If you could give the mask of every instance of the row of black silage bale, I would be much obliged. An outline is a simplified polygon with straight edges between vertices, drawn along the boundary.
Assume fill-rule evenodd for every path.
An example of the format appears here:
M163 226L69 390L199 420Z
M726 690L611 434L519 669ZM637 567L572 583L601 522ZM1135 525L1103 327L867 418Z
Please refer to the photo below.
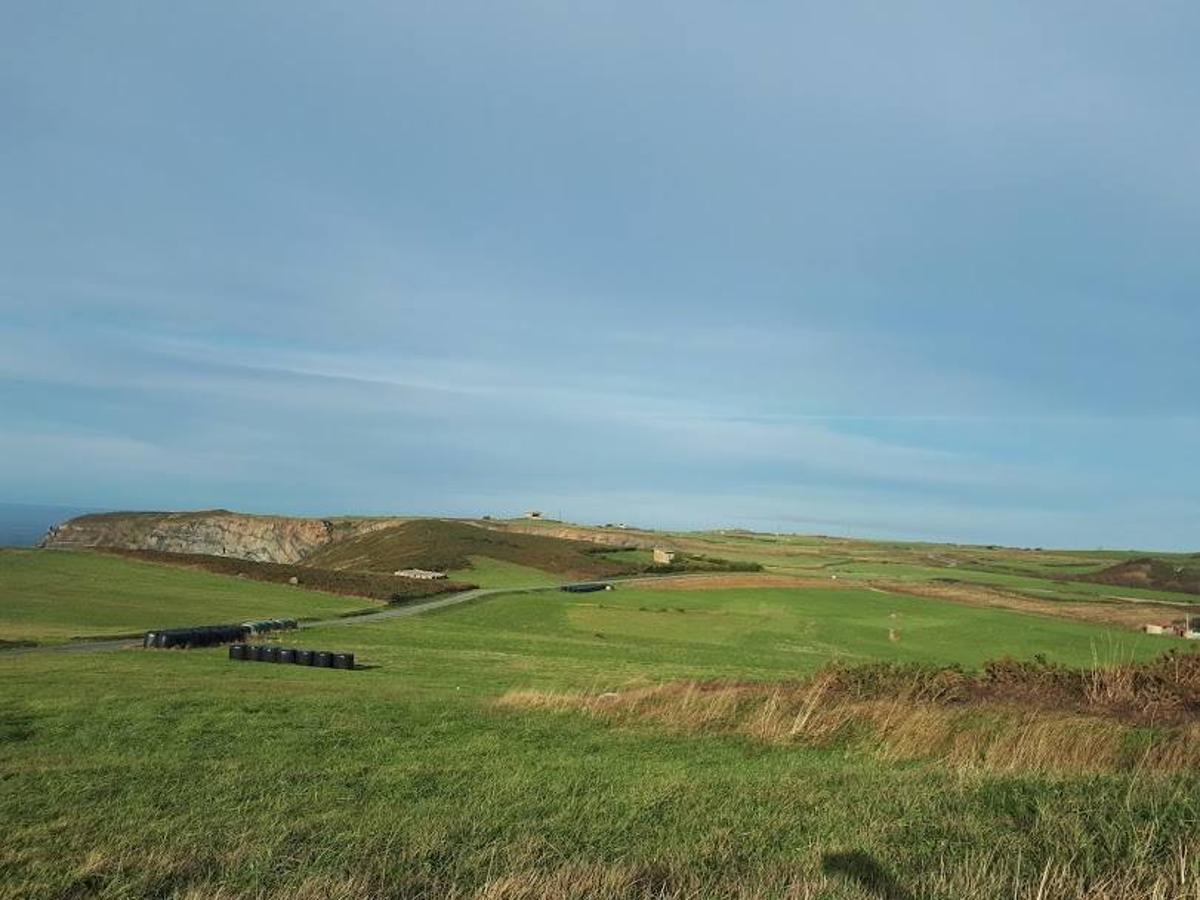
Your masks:
M270 645L256 645L236 643L229 647L229 659L239 661L252 661L351 670L355 667L354 654L284 648Z
M297 619L273 619L237 624L197 626L186 628L164 629L146 632L143 641L144 648L185 648L207 646L245 640L249 635L265 633L269 631L297 629L298 623Z
M213 625L166 629L145 632L143 646L147 648L166 649L210 646L244 640L246 632L242 625Z
M266 633L271 631L290 630L298 628L298 621L295 619L271 619L269 620L248 621L241 624L247 635L253 635Z

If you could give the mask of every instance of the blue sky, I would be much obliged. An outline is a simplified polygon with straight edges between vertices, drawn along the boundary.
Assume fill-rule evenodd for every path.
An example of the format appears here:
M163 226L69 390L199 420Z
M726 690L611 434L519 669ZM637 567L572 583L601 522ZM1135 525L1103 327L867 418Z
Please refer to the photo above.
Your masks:
M5 4L0 24L0 501L124 508L224 507L277 512L509 513L535 506L573 519L1046 545L1200 549L1200 116L1199 7L1192 3L628 3L111 3Z

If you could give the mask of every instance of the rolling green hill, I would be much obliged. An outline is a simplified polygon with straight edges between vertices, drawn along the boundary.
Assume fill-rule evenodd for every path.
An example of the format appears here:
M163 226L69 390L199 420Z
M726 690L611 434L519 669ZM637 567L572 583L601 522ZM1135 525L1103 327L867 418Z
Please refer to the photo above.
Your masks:
M767 573L701 573L614 583L614 590L576 595L555 589L559 582L647 569L648 549L620 549L611 528L566 536L485 529L462 521L370 521L371 534L348 534L289 565L149 552L0 552L0 639L44 641L222 619L322 616L331 622L265 639L283 645L355 652L361 668L351 672L230 661L225 648L167 651L34 648L0 655L0 897L426 898L639 900L821 898L1194 898L1200 881L1200 656L1197 642L1138 633L1139 623L1188 614L1194 595L1074 580L1148 554L1009 550L732 533L646 537L689 556L766 563ZM306 590L318 583L387 583L397 567L441 568L463 581L510 589L411 617L331 619L370 602ZM1163 555L1173 570L1193 560Z
M1146 771L1142 751L1158 733L1108 721L984 705L959 711L885 697L875 707L891 743L851 729L822 742L791 738L814 705L806 697L774 733L776 694L831 660L977 664L1004 653L1086 665L1091 659L1142 659L1185 642L860 588L701 589L694 580L676 588L622 585L604 594L511 593L414 618L322 626L282 640L356 652L367 668L354 672L230 662L224 648L177 652L0 655L0 817L8 824L0 849L0 897L412 898L671 900L700 897L959 898L1088 896L1105 900L1194 896L1197 777L1186 757L1165 771ZM63 580L79 582L60 614L77 622L102 595L106 606L206 601L220 581L230 592L314 599L320 595L102 556L33 552L9 598L63 595ZM616 719L606 709L641 690L653 702L680 681L720 685L736 705L724 714L688 694L646 722ZM1044 771L1008 751L997 765L988 754L1003 742L1035 745L1070 762L1081 747L1115 747L1096 771ZM594 697L598 715L570 711L574 696ZM554 702L562 692L563 712L519 701ZM71 565L103 566L85 579ZM940 745L922 740L952 726ZM962 754L965 739L978 742L979 753ZM746 733L729 733L728 721L745 723Z
M602 554L607 548L589 543L544 536L494 530L456 521L423 519L404 522L323 547L305 558L306 565L327 569L389 573L404 568L420 568L446 572L455 570L461 578L470 578L471 557L484 557L578 579L602 578L637 572L637 567L605 558Z
M297 588L89 552L0 550L0 640L56 643L80 636L97 636L130 633L158 627L172 627L278 617L307 618L333 616L374 605L370 600Z
M1193 558L1189 564L1153 557L1146 557L1120 563L1084 577L1088 581L1115 586L1200 594L1200 560Z

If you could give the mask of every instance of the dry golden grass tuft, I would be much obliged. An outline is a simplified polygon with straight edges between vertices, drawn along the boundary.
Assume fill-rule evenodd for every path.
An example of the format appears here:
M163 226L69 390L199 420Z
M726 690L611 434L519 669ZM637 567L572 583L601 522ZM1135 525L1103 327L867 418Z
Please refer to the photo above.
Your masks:
M1082 672L1035 664L1003 662L989 665L981 675L970 675L959 670L893 666L829 667L805 682L771 684L677 682L612 692L510 691L497 700L504 707L582 712L616 725L649 723L682 733L741 735L767 744L818 747L837 745L869 746L885 761L937 759L960 771L1078 775L1123 772L1162 774L1200 771L1200 721L1188 692L1195 684L1200 656ZM1178 680L1166 677L1174 668Z

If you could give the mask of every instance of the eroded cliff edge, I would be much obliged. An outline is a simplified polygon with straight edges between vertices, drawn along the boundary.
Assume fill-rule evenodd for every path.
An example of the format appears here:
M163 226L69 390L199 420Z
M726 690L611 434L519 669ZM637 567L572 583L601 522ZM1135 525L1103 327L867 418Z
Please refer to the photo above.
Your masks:
M125 512L84 515L53 526L39 545L51 549L73 549L89 547L104 547L223 556L263 562L296 563L317 549L334 542L400 521L395 519L338 518L334 519L247 515L220 510L193 512Z

